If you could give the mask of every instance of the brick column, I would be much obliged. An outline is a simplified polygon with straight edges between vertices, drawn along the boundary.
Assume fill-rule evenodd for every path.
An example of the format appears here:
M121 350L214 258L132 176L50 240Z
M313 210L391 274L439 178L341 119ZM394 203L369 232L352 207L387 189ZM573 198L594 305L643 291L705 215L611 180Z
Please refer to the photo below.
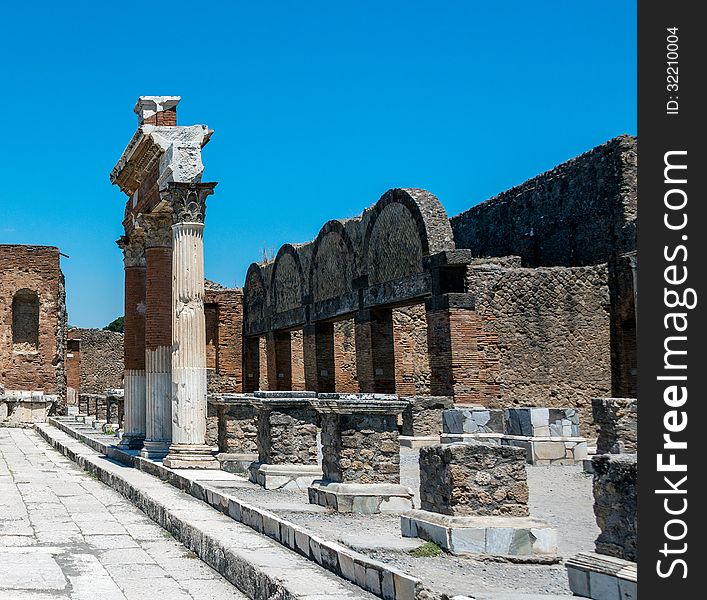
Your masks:
M141 455L146 458L160 459L166 456L171 440L171 409L172 387L171 378L172 324L172 263L171 214L157 213L142 216L146 236L145 245L147 272L147 304L145 346L146 380L146 439Z
M434 396L453 396L455 402L488 404L489 399L498 397L499 391L498 377L499 371L499 364L492 347L494 342L493 336L484 333L482 321L474 309L472 295L459 293L434 296L426 300L427 335L430 369L430 393Z
M124 255L125 277L124 354L125 421L123 435L119 446L128 449L138 449L142 446L145 435L145 305L146 280L144 242L141 229L135 229L131 234L123 237L117 242Z
M303 329L303 345L305 386L307 390L319 392L333 392L335 387L334 334L334 323L316 323L305 325Z
M172 207L173 226L172 295L172 443L163 464L170 468L198 468L219 469L220 465L206 442L207 392L206 359L206 342L204 304L204 270L203 235L207 196L213 193L214 183L176 183L172 182L162 196Z
M276 390L292 390L292 353L291 336L289 331L279 331L272 334L274 349L274 354L275 378L274 382Z
M395 393L395 366L392 313L392 309L378 309L358 313L355 322L355 339L357 374L360 391L368 393Z

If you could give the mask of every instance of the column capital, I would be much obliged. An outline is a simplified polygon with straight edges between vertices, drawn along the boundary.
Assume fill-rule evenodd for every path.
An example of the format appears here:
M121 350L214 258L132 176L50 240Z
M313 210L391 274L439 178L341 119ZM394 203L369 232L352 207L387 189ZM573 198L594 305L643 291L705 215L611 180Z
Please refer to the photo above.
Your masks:
M164 247L172 248L172 233L171 229L172 221L172 215L168 212L160 212L156 213L142 213L138 219L145 235L145 248Z
M126 268L131 267L140 267L144 268L146 266L145 259L145 237L141 229L135 229L131 234L122 236L115 242L122 251L124 258L124 265Z
M161 190L161 199L170 205L172 212L172 224L185 223L204 223L206 210L206 198L213 193L214 189L217 184L216 182L201 182L197 183L183 182L170 182L165 190Z

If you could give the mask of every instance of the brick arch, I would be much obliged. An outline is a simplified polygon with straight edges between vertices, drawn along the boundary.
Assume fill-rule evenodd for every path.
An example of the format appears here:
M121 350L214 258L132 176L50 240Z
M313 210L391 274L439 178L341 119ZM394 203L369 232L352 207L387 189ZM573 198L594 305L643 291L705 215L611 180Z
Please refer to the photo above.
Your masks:
M12 340L13 346L22 346L28 350L32 349L36 350L39 346L39 330L40 308L39 295L34 291L27 288L22 288L14 294L12 302Z
M369 284L373 284L410 275L422 271L422 257L445 250L454 249L453 233L446 212L437 198L427 191L420 189L393 189L386 192L372 208L364 237L362 257L366 262Z
M301 307L303 292L306 288L300 258L296 248L291 244L285 244L280 248L275 259L272 270L270 282L270 294L271 306L274 312L283 312Z
M267 309L267 303L268 289L266 285L261 266L257 263L252 263L247 272L244 287L244 302L245 322L251 324L262 321L266 317Z
M357 257L354 245L342 222L338 220L330 220L323 226L314 242L309 274L310 294L313 301L324 300L350 292L353 288L353 281L357 273Z

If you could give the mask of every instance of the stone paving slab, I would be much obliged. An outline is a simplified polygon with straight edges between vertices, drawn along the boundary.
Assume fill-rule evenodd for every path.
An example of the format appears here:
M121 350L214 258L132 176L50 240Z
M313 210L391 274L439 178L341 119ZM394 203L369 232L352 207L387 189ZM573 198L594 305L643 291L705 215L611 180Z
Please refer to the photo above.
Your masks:
M121 493L232 583L253 600L264 600L276 595L283 600L299 599L346 600L373 598L367 592L331 573L266 536L259 534L208 505L159 479L139 470L112 460L50 425L38 424L37 429L56 449L103 482ZM402 581L390 598L397 600L413 600L416 588ZM135 595L147 592L138 584L125 583ZM106 446L99 441L90 445L106 450ZM125 561L129 561L130 552L126 551ZM110 557L109 564L118 564Z
M165 537L165 533L121 495L92 478L48 445L33 430L0 428L0 600L142 600L146 597L176 600L244 600L243 594L174 539ZM117 569L122 552L130 559L129 571ZM130 525L143 527L137 536L128 529ZM180 578L185 572L191 574L188 582ZM191 568L196 562L203 567L198 570ZM140 590L132 581L142 581Z

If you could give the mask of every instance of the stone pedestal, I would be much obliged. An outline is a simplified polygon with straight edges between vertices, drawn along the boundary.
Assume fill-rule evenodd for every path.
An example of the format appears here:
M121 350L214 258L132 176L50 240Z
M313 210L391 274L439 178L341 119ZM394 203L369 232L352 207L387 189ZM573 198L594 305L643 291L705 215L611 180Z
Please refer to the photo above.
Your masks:
M638 600L637 589L637 563L617 558L590 552L582 552L567 560L565 564L568 576L570 590L577 596L599 600Z
M29 427L38 422L45 422L49 413L54 405L58 402L58 395L46 395L41 391L11 390L3 390L0 386L0 426Z
M453 407L454 403L453 396L405 396L400 399L409 402L402 414L402 431L400 437L400 445L412 448L417 448L438 443L442 425L442 415L445 410Z
M258 422L257 411L247 395L231 393L209 395L209 402L216 410L218 418L218 445L219 453L217 457L221 465L221 469L233 473L248 473L251 465L258 460L257 443Z
M516 436L539 437L580 437L579 419L575 408L553 408L525 407L523 408L513 408L505 409L505 434Z
M330 507L340 512L354 512L368 514L384 512L401 512L412 508L412 493L410 489L400 484L400 449L397 425L397 417L406 407L409 402L400 400L394 395L360 394L320 394L312 403L321 416L322 426L323 468L323 480L315 482L308 490L310 503Z
M504 436L504 411L500 409L491 409L473 406L465 406L442 411L442 433L439 440L443 443L470 442L478 441L500 445Z
M527 478L524 451L508 446L486 444L477 442L437 445L420 449L420 502L422 510L409 512L401 519L401 530L404 537L418 537L436 542L450 552L456 554L477 553L516 556L541 554L554 555L557 551L555 530L543 521L529 518Z
M268 489L305 489L315 480L321 478L322 471L317 462L317 414L311 403L316 397L315 392L281 391L259 391L249 398L258 413L258 434L257 439L258 461L250 466L250 479Z
M206 363L206 339L204 305L204 273L203 234L206 197L214 191L215 183L179 183L171 182L162 197L171 204L173 216L172 301L172 442L163 463L167 468L190 468L219 469L220 465L211 448L206 443L207 384Z

